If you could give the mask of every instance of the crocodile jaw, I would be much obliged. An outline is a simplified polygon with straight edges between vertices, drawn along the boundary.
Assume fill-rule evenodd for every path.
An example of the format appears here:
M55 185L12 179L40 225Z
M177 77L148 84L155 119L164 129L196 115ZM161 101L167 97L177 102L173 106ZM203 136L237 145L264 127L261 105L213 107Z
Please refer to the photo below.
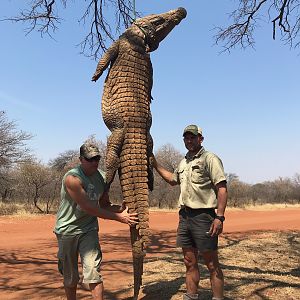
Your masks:
M177 25L186 17L187 13L185 9L180 7L180 8L164 13L160 14L146 16L146 17L135 20L135 25L141 28L141 31L145 33L145 41L147 52L151 52L157 49L160 43L173 29Z

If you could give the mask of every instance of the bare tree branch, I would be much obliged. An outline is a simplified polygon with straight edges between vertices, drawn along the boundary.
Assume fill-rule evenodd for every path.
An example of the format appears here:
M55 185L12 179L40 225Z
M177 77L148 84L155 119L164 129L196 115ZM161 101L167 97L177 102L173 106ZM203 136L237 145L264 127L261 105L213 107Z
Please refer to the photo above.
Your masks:
M216 32L215 39L216 44L223 43L223 51L229 51L239 45L243 49L249 46L254 47L255 43L254 35L255 29L259 26L260 22L265 21L272 23L272 36L274 40L276 37L276 31L280 29L280 39L294 48L299 47L300 13L300 0L239 0L239 7L230 14L230 19L232 20L232 24L227 27L215 27Z
M9 168L14 163L27 161L31 159L30 150L26 146L25 141L32 139L32 135L25 132L16 130L16 123L13 121L8 121L4 111L0 111L0 176L3 171L4 170Z
M230 13L229 18L232 22L228 26L216 27L215 43L223 45L223 51L229 51L238 46L243 49L250 46L254 48L255 44L254 33L263 21L272 25L272 36L274 40L279 31L280 39L291 47L295 48L300 46L300 41L299 37L300 29L300 0L238 0L238 7ZM98 58L110 45L118 36L121 32L131 24L136 15L141 16L135 11L134 0L86 0L80 2L84 4L82 17L77 21L88 29L82 40L78 43L81 53L89 57ZM32 0L29 8L23 10L15 17L4 19L16 22L24 22L29 25L27 29L27 34L34 30L38 31L42 36L46 34L51 37L61 24L62 19L58 14L62 9L66 9L70 0Z
M58 28L59 23L60 25L60 19L54 11L55 0L36 0L32 2L30 9L20 10L19 15L9 18L3 19L6 20L16 22L22 22L29 23L29 27L27 29L27 34L36 29L42 36L47 33L50 37L51 35L50 31L55 32ZM62 0L62 4L63 3L68 0Z
M78 45L81 49L81 53L87 56L96 58L101 55L118 36L122 30L130 25L135 15L141 15L134 11L133 0L86 0L81 2L86 5L82 16L78 21L85 26L87 26L88 30L82 41ZM68 0L32 0L28 9L21 10L17 16L4 19L5 21L23 22L29 25L26 31L26 35L35 30L40 32L41 36L45 35L52 36L61 24L62 19L57 12L67 8Z
M128 28L133 20L134 9L132 4L132 0L90 0L90 1L80 21L85 24L89 24L90 29L88 33L79 45L81 48L81 54L84 54L89 57L97 58L98 54L107 50L108 46L121 32L123 28ZM109 20L104 16L109 16L112 9L115 9L114 22L110 19Z

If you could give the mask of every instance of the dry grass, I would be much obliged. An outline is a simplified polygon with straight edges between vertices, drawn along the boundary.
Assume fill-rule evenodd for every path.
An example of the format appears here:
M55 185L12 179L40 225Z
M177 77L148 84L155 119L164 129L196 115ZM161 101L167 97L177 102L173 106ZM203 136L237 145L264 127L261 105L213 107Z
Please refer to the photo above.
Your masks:
M27 217L32 215L34 216L39 214L40 215L41 213L34 205L32 202L28 203L28 201L25 202L15 201L0 202L0 216L13 216L20 217L25 216ZM46 205L45 201L40 201L38 204L40 208L44 211L46 211ZM51 208L51 213L55 213L57 211L58 207L57 206L56 208L54 204Z
M13 203L0 202L0 215L7 215L5 216L12 215L16 215L31 214L29 213L27 208L24 204L18 203L13 202Z
M220 259L225 277L225 299L249 299L253 300L264 299L278 299L293 300L300 299L300 282L299 278L300 274L299 260L300 254L300 232L253 232L255 233L235 234L225 234L220 240ZM143 294L147 295L144 299L160 299L181 300L185 290L184 275L185 269L182 260L181 252L179 249L171 256L160 257L158 261L153 259L146 260L145 267ZM199 263L201 276L200 287L201 300L206 300L211 299L209 276L201 261Z
M10 215L11 216L21 216L19 217L26 216L35 215L39 213L32 203L28 203L12 201L8 202L0 202L0 215L6 216ZM263 211L267 211L284 208L299 208L300 204L265 204L263 205L249 205L242 208L238 208L228 207L225 209L228 211L250 210ZM169 212L174 212L178 211L178 208L170 209L165 208L163 209L152 207L151 206L150 211ZM51 213L55 213L58 208L58 203L55 203L51 208ZM39 204L42 210L46 211L46 205L42 200Z
M292 208L290 209L296 208L300 208L300 204L290 204L280 203L276 204L268 203L270 204L254 205L246 205L245 207L241 208L228 207L227 210L248 210L263 211L267 211L279 209L286 208Z
M270 203L268 204L246 205L242 207L228 207L227 206L226 211L241 211L248 210L263 211L267 211L285 208L292 208L290 209L296 208L300 208L300 204L288 204L282 203L274 204ZM162 209L154 207L152 207L151 206L150 211L170 212L175 212L179 210L179 208L170 209L164 208Z

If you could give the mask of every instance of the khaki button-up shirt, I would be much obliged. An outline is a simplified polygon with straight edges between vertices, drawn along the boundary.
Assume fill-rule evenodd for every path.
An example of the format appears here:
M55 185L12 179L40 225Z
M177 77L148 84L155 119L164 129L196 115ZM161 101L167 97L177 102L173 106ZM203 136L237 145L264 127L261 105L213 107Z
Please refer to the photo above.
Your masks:
M191 157L187 154L185 158L180 163L173 175L175 180L180 186L181 191L179 199L179 204L180 206L184 205L194 209L201 208L217 208L217 192L215 187L217 183L226 180L222 162L219 157L212 153L207 151L202 147L198 153L195 156Z

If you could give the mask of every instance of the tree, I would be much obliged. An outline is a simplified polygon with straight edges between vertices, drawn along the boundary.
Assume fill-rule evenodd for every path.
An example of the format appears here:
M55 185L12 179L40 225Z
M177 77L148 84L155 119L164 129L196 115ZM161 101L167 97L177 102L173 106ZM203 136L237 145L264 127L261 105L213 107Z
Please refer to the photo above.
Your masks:
M217 26L216 43L224 43L224 51L229 51L233 48L239 45L241 48L245 48L249 46L254 47L255 42L254 35L256 28L260 26L260 24L267 21L272 23L272 34L274 41L279 30L281 40L292 48L297 48L300 44L299 38L300 24L300 0L238 0L239 5L237 9L230 13L230 19L232 20L232 24L227 27L218 27Z
M96 58L101 52L106 51L108 47L108 43L111 43L120 32L123 27L127 28L131 24L138 12L135 13L134 0L87 0L82 2L84 6L85 4L81 18L77 21L87 26L89 30L84 38L80 43L81 53L87 56ZM41 35L41 36L46 35L52 36L58 28L62 19L60 15L62 10L67 8L67 4L73 1L63 0L32 0L28 7L21 10L19 14L16 16L5 19L15 22L24 22L29 26L27 29L27 34L36 29ZM114 18L108 19L108 16L114 16ZM114 14L110 13L114 10Z
M176 206L178 202L179 194L179 187L173 187L163 180L160 176L155 173L154 184L154 190L150 196L150 206L157 206L160 208L165 207L172 208ZM160 147L157 151L155 155L158 162L165 168L172 172L174 171L184 156L170 144L167 144Z
M106 144L100 140L101 141L96 140L95 135L90 135L85 141L85 143L91 143L97 145L98 149L99 149L101 158L100 157L99 165L99 169L105 170L105 166L106 152Z
M78 151L74 150L68 150L61 153L55 158L49 161L49 166L54 169L58 171L63 171L71 162L77 158L78 158Z
M240 181L236 179L232 181L228 189L228 204L229 206L238 207L242 207L249 203L249 191L250 185L246 183Z
M51 172L49 168L41 163L36 161L29 162L20 164L19 169L17 181L18 183L18 188L22 192L22 196L26 195L28 201L32 200L35 206L40 212L44 212L42 208L38 204L39 200L45 198L45 194L46 186L50 184L53 180ZM49 206L47 203L46 213L50 212L49 211Z
M11 198L12 195L14 190L14 182L15 184L14 176L14 172L11 170L4 170L1 175L2 175L0 178L0 193L2 202L6 201Z
M227 186L229 186L233 183L232 182L236 181L240 181L239 180L238 174L237 176L235 173L228 173L224 174L226 175Z
M296 198L299 204L300 202L300 174L298 173L296 173L293 178L294 187L295 193L295 200Z
M251 197L253 201L254 205L260 200L261 201L262 199L266 199L266 195L267 189L266 185L262 183L259 183L252 185L250 189Z
M273 181L272 184L273 185L272 187L274 191L274 202L281 203L287 203L291 200L293 200L293 183L291 179L289 178L285 178L279 177L279 178Z
M0 111L0 168L8 167L12 164L17 162L24 161L30 159L29 150L26 146L24 142L31 139L32 135L27 133L23 131L19 131L16 129L17 125L14 121L8 121L4 111Z
M273 40L275 39L278 32L283 42L295 48L299 47L300 43L299 39L300 21L300 0L237 0L237 7L229 15L231 22L230 26L216 27L215 44L223 43L224 51L229 51L233 48L239 45L242 49L249 46L254 47L255 42L254 35L255 30L263 23L271 23ZM107 50L108 46L120 33L122 29L128 27L140 13L135 11L135 0L86 0L81 16L78 21L87 26L88 30L84 38L79 44L81 48L81 53L87 56L96 58L103 52ZM26 7L22 9L18 15L5 19L15 22L24 22L28 25L27 32L37 30L42 36L46 34L50 36L57 30L62 20L62 11L73 1L67 0L33 0Z
M183 158L183 156L179 151L175 149L173 145L169 144L166 144L162 146L157 150L156 155L157 160L162 164L162 166L172 172L176 169L179 163Z
M31 158L30 149L26 147L25 141L32 139L32 135L27 133L23 131L18 131L16 123L8 120L4 111L0 111L0 180L1 186L8 179L7 174L12 165L17 163L27 161Z

